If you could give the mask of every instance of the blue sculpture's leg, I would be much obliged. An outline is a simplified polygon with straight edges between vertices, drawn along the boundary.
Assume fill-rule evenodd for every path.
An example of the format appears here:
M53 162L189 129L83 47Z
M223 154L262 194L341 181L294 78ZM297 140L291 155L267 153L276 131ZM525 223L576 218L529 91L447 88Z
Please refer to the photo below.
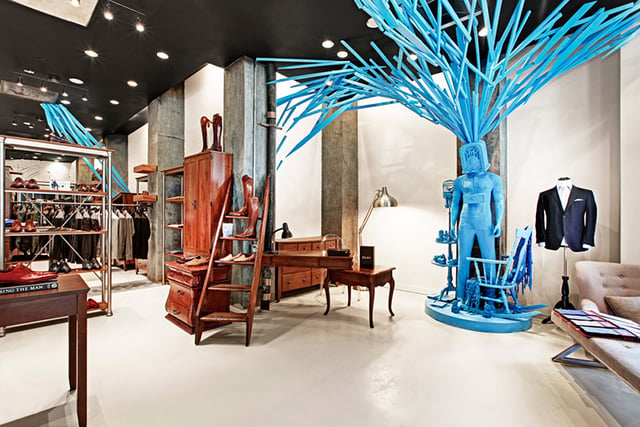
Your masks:
M466 258L471 256L474 241L476 234L474 229L466 227L460 227L458 234L458 261L457 282L456 297L461 300L463 299L466 283L469 277L470 262Z

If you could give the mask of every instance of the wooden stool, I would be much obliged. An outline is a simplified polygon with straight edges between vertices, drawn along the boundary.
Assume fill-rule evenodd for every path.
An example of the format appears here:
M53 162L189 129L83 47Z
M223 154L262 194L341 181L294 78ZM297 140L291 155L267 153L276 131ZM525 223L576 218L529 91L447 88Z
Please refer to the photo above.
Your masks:
M348 270L328 269L323 286L325 291L327 307L323 315L327 315L330 309L330 301L329 282L335 282L343 284L348 287L348 306L350 306L351 300L351 286L358 286L366 287L369 291L369 323L371 328L374 328L373 319L373 307L375 295L375 287L384 285L389 282L390 286L388 309L392 317L394 315L392 309L392 301L395 284L392 274L395 267L382 267L376 265L374 269L360 269L359 265L355 264L352 269Z

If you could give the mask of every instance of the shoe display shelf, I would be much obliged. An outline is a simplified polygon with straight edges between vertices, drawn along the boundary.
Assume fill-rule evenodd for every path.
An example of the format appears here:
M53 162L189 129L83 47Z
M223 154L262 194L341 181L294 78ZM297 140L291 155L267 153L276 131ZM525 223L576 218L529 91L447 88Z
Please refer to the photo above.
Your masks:
M12 231L7 227L0 227L0 265L0 269L4 270L7 265L17 264L7 260L5 240L12 237L21 237L36 236L48 239L46 244L41 245L41 250L32 257L33 260L38 259L46 247L50 247L53 239L58 236L76 255L80 256L68 237L95 235L100 236L100 244L103 250L99 260L101 267L97 269L72 269L68 272L59 274L94 273L101 283L101 294L102 300L97 310L104 311L109 316L113 315L112 298L112 275L109 267L111 259L111 219L112 202L107 191L90 191L89 186L77 186L78 190L64 190L48 188L14 188L6 181L5 174L0 174L0 203L2 224L6 223L4 206L10 203L24 203L37 210L40 215L40 224L31 231ZM112 188L111 167L112 150L88 147L78 145L0 135L0 169L5 170L7 151L38 153L75 158L79 161L84 158L91 162L97 160L101 163L103 188ZM99 207L103 229L97 230L78 230L67 227L68 221L75 216L78 211L85 207ZM65 217L62 226L57 227L50 223L42 209L45 204L70 205L74 207ZM65 199L58 200L59 196Z
M427 298L438 301L450 301L455 298L455 287L453 281L453 269L457 267L457 259L454 257L453 246L457 244L457 239L452 238L454 227L452 223L452 208L453 188L454 180L445 180L442 185L443 193L443 197L445 200L445 207L448 211L448 226L447 230L440 230L435 242L440 244L447 245L447 254L435 255L432 260L432 264L441 267L447 268L447 284L439 294L430 296ZM449 295L450 292L454 292L452 296Z
M164 249L162 255L162 265L166 265L169 260L175 260L183 255L183 241L184 195L184 165L161 170L162 206L163 217L162 232L162 246ZM166 283L167 270L163 268L163 274L162 283Z

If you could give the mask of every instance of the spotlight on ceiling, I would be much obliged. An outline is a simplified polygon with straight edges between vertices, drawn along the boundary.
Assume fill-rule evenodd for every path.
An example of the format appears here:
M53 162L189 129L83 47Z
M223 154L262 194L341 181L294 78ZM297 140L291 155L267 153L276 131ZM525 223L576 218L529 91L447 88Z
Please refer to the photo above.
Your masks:
M23 85L23 81L22 76L18 76L17 81L17 86L22 87Z
M113 20L114 18L113 12L112 11L110 2L107 2L105 7L103 11L103 15L105 19L109 20Z
M133 88L137 87L138 85L138 83L134 80L128 80L127 83L127 85Z
M43 81L40 87L40 91L43 92L47 92L47 86L45 82Z
M346 58L348 56L348 52L344 50L341 50L336 53L337 57L341 58L342 59Z
M36 72L32 69L27 68L23 70L26 74L34 75L35 73Z
M489 32L489 31L488 27L484 26L478 32L478 36L483 37L487 37Z
M63 90L61 95L64 97L69 97L69 95L66 89L66 87L63 87Z
M138 32L144 32L145 30L144 24L143 23L140 17L137 17L135 27Z
M102 121L103 119L103 117L98 115L94 116L94 119L98 121Z
M159 50L156 54L158 58L165 60L166 60L170 57L169 56L166 52L160 51Z
M111 103L109 104L115 105L119 105L120 102L119 101L115 99L111 99L109 102Z
M415 53L410 53L412 54L408 54L410 55L408 56L410 60L415 61L419 58L418 57Z
M70 77L69 80L72 84L73 83L77 85L81 85L84 84L84 81L78 78L74 77Z
M71 103L71 101L67 99L62 99L60 102L65 105L70 105Z
M89 56L90 57L95 58L99 56L99 55L96 51L89 49L88 49L84 51L85 55Z
M329 49L333 47L334 46L334 42L331 40L327 39L322 42L322 47Z
M14 118L12 121L12 126L17 126L18 124L16 119Z
M87 94L85 93L83 93L81 100L85 102L89 101L88 100Z
M378 28L378 26L376 22L373 17L370 17L366 22L366 26L373 29Z

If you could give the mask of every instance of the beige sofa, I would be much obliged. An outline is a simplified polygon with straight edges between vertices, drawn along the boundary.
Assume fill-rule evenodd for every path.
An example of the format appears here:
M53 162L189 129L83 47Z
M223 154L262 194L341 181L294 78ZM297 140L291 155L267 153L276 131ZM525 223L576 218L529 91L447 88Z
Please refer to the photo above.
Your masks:
M581 261L576 263L576 278L582 299L581 310L594 310L636 320L640 314L637 309L640 298L640 265L634 265L589 261ZM576 344L553 358L554 361L593 366L600 365L596 363L590 363L581 359L566 357L581 346L596 359L627 382L632 387L640 393L640 343L601 338L586 338L553 312L552 317L553 322L570 335ZM614 298L616 297L631 297L629 298Z

